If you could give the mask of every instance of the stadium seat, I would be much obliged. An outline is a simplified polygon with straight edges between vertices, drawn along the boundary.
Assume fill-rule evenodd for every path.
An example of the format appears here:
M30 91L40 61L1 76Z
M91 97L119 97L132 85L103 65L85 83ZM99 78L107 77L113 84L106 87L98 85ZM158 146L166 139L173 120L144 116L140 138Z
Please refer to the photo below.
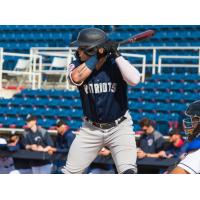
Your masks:
M168 135L170 126L169 127L169 123L166 121L162 122L156 123L156 130L157 130L164 135Z

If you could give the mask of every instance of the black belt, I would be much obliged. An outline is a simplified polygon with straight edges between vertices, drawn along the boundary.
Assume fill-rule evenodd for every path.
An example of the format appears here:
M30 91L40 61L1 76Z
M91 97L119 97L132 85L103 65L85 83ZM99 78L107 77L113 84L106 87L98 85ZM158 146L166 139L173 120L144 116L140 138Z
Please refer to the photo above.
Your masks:
M128 119L124 116L122 116L122 117L118 119L113 122L109 123L102 123L94 122L90 121L86 116L86 120L93 125L99 128L104 129L109 129L116 126L126 119Z

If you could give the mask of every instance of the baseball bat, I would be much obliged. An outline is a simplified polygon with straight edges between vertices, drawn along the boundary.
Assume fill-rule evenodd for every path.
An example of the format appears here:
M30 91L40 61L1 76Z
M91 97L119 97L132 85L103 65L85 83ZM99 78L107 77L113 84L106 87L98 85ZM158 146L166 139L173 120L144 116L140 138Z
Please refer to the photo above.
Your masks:
M142 32L140 33L135 35L128 39L122 40L124 41L119 42L119 46L124 45L131 43L133 43L138 42L143 40L148 39L154 35L155 33L155 31L153 30L148 30L144 32Z

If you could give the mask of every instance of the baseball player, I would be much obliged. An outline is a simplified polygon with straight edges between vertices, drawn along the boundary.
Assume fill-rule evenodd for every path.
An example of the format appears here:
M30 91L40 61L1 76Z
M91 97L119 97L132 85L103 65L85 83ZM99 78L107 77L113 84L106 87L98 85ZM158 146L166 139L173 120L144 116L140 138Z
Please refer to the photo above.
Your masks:
M77 59L70 66L70 70L69 77L72 83L78 87L82 104L84 116L84 121L79 134L77 135L70 148L66 164L62 170L63 173L83 173L84 171L96 157L101 149L105 146L109 148L116 166L118 173L131 174L136 173L136 150L135 137L133 131L133 123L128 110L127 91L127 84L134 86L140 82L140 74L137 69L121 56L117 48L118 46L116 42L109 41L104 31L96 28L88 28L80 31L76 41L72 43L73 46L77 45L78 47L76 54Z
M37 119L36 117L29 114L26 118L27 128L24 132L23 136L23 140L22 143L26 150L29 150L43 152L47 152L50 154L52 154L53 148L53 142L50 136L46 130L42 128L37 125ZM50 174L51 172L52 165L50 161L42 160L31 160L30 163L32 169L32 173L35 174Z
M191 141L195 141L195 143L200 140L200 101L196 101L191 104L190 104L185 113L189 118L190 119L187 119L183 120L185 131L188 135L188 140ZM197 149L197 150L190 153L183 159L171 173L174 174L199 174L200 172L200 149Z

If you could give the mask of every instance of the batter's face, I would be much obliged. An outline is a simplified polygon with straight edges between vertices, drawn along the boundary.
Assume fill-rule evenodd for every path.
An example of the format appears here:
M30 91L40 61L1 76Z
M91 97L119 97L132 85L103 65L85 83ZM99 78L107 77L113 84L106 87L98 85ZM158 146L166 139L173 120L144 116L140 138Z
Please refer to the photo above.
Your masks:
M86 53L85 55L84 49L88 47L79 47L77 50L80 60L83 62L87 61L90 57L90 55L89 57Z

